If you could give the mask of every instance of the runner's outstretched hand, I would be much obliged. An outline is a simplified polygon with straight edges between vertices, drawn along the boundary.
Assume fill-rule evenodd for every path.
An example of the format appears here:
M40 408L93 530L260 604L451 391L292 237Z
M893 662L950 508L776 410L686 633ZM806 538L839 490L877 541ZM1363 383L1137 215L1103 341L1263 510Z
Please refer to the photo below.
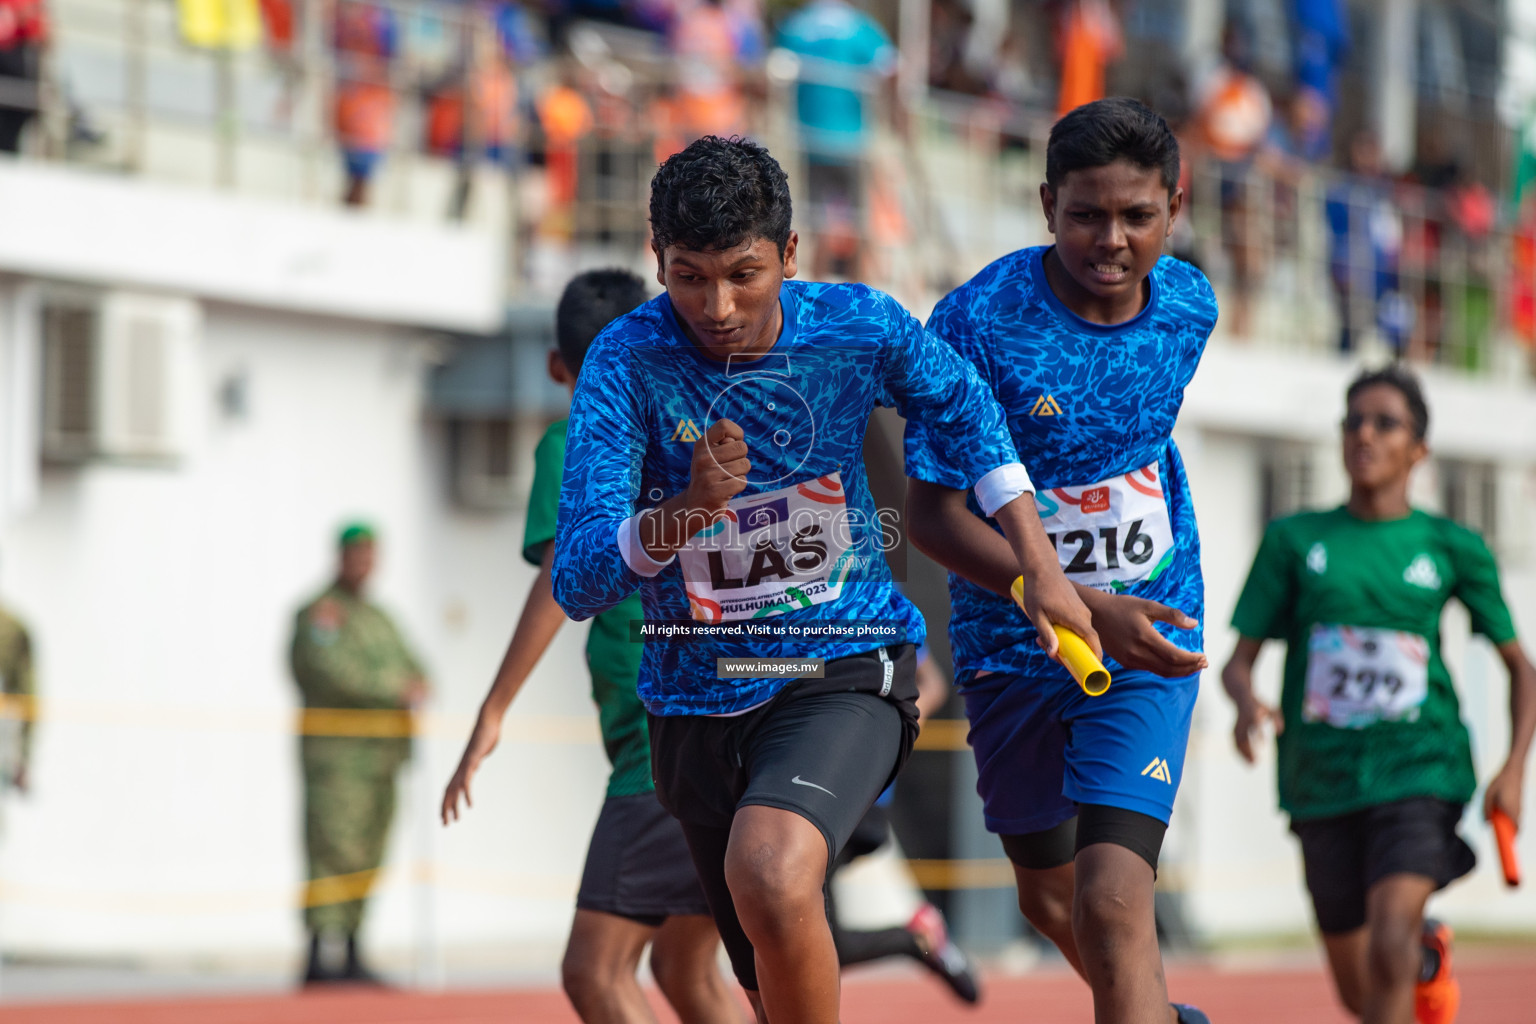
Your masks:
M1523 765L1510 762L1488 783L1485 795L1484 808L1485 819L1491 819L1492 813L1496 808L1504 811L1510 818L1518 830L1520 823L1523 786Z
M1183 651L1157 631L1153 623L1161 621L1185 630L1197 628L1200 623L1178 610L1158 602L1126 595L1105 594L1080 587L1079 592L1089 604L1105 653L1127 669L1147 671L1168 678L1180 678L1202 670L1209 665L1203 653Z
M496 747L499 741L502 724L501 715L488 716L482 715L477 718L475 727L457 768L444 793L441 809L441 818L444 826L460 818L459 799L462 794L466 809L472 808L471 782L483 761Z
M1239 754L1250 764L1255 763L1254 736L1266 722L1271 724L1277 737L1284 731L1284 721L1278 709L1263 703L1250 694L1247 698L1237 701L1237 718L1234 728L1234 741Z

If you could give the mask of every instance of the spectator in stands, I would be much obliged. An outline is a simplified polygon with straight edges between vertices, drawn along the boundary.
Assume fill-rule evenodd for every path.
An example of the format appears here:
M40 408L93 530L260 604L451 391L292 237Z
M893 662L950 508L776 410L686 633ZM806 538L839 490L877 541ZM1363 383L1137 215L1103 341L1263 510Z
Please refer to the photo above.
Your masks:
M1278 258L1294 255L1299 241L1301 208L1298 190L1306 175L1327 158L1331 145L1328 130L1330 116L1326 98L1309 86L1297 85L1283 104L1283 116L1273 118L1266 138L1252 163L1260 175L1258 186L1267 190L1271 205L1267 219L1269 255Z
M1330 236L1330 273L1339 304L1340 325L1339 350L1348 353L1356 348L1361 333L1374 325L1394 354L1402 355L1412 327L1413 311L1399 292L1398 271L1404 231L1394 200L1394 186L1383 170L1380 146L1373 132L1359 131L1352 140L1349 151L1349 172L1327 195L1325 209Z
M1061 78L1058 93L1057 117L1062 116L1079 106L1104 98L1107 66L1123 53L1123 36L1117 16L1107 0L1069 0L1062 7L1058 42L1061 64Z
M505 165L513 161L517 132L517 84L502 47L476 46L470 56L468 68L459 68L430 94L426 114L427 150L435 155L451 158L459 163L458 177L449 211L450 219L461 220L469 202L474 167L480 158L494 164ZM466 119L466 92L469 114Z
M759 62L763 52L763 30L760 21L753 21L745 10L727 7L722 0L697 0L679 9L668 34L676 75L675 115L682 136L678 150L694 139L709 134L726 136L747 131L747 114L740 73L742 67Z
M1272 118L1272 103L1266 86L1251 72L1251 42L1244 31L1229 24L1223 43L1224 62L1196 86L1195 104L1199 145L1214 159L1219 181L1222 215L1222 243L1231 268L1232 302L1222 310L1231 334L1241 340L1249 335L1251 294L1263 271L1264 225L1255 209L1258 183L1250 178L1254 163L1269 132Z
M38 111L38 82L41 53L48 39L48 24L42 0L0 0L0 86L4 86L4 99L0 103L0 152L19 153L21 131Z
M844 0L812 0L781 23L777 44L800 55L801 67L796 99L801 144L808 167L807 190L811 213L808 222L820 226L814 237L813 277L860 277L866 179L865 158L874 93L894 82L898 52L876 20Z
M1418 301L1409 353L1431 362L1455 357L1464 368L1475 368L1492 319L1492 303L1482 246L1493 227L1497 208L1491 192L1468 173L1448 133L1439 125L1421 137L1422 147L1407 180L1418 187L1409 201L1398 203L1406 221L1403 251L1403 276L1416 278L1419 286L1412 290ZM1447 343L1456 347L1454 352L1441 348Z
M578 146L593 129L594 117L591 106L575 85L575 70L568 66L560 80L546 88L538 97L535 106L544 146L547 204L540 230L546 237L570 239L574 234L574 206L578 192Z
M1293 0L1292 13L1294 36L1294 81L1298 91L1309 91L1321 105L1315 112L1320 119L1320 135L1325 140L1331 138L1333 115L1338 106L1338 70L1350 54L1351 48L1348 26L1348 15L1344 0Z
M343 0L336 8L334 43L337 61L335 112L337 139L343 153L347 180L344 202L351 207L365 205L370 182L392 139L395 99L390 80L390 62L396 50L397 28L394 14L388 7L354 0Z

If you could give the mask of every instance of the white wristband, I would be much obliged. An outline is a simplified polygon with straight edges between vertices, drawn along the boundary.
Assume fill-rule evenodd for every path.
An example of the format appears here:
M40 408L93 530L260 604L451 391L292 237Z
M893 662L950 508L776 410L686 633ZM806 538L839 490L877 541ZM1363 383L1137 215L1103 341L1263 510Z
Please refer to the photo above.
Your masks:
M1010 462L989 472L976 482L974 490L977 501L987 516L993 516L1002 507L1025 493L1033 493L1035 488L1024 466L1018 462Z
M657 561L647 553L639 537L639 524L642 512L625 520L618 527L616 538L621 556L627 565L637 574L646 577L654 577L676 558L675 554L664 561Z

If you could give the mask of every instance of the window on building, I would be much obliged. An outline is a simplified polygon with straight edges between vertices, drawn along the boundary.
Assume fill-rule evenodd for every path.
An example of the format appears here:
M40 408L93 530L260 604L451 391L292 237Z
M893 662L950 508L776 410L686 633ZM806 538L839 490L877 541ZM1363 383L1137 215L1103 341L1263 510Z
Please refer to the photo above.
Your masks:
M1269 441L1262 446L1260 468L1260 526L1313 505L1316 499L1316 477L1314 455L1309 445L1290 441Z
M1443 459L1438 462L1441 506L1446 516L1478 532L1492 549L1497 550L1500 537L1499 531L1497 466L1493 463L1470 460Z

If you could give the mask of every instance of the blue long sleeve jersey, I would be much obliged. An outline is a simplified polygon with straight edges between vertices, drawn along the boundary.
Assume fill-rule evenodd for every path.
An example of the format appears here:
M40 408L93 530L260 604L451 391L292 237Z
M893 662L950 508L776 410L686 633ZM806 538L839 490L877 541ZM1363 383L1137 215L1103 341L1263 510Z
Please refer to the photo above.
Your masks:
M582 367L571 410L552 576L554 597L571 618L589 619L639 588L647 624L683 620L722 623L773 618L779 636L646 637L638 684L640 698L657 715L729 714L763 703L787 684L784 678L719 679L717 657L804 657L832 659L926 637L921 615L894 587L884 553L894 539L895 510L876 510L861 457L868 419L875 405L894 406L907 418L927 424L936 454L967 487L1017 471L1027 486L1000 408L974 368L889 296L862 285L785 282L779 293L784 322L776 346L757 359L724 363L706 357L686 338L664 293L608 326L592 345ZM730 419L743 429L752 465L746 490L731 502L730 512L651 576L634 571L620 543L635 515L687 489L695 441L717 419ZM785 639L782 627L821 624L820 634L851 623L880 623L895 630L878 638L838 635Z
M1201 271L1165 255L1149 275L1150 297L1139 315L1120 325L1099 325L1076 316L1057 298L1046 280L1043 262L1049 246L1022 249L996 261L938 303L927 326L977 368L1007 415L1013 441L1035 478L1037 509L1068 579L1110 592L1125 593L1171 605L1200 622L1204 614L1199 537L1190 489L1172 432L1183 399L1217 319L1215 296ZM999 672L1032 677L1065 678L1066 670L1039 649L1036 630L1011 602L951 572L950 636L958 685L964 690L980 673ZM959 489L966 486L924 424L908 423L905 460L909 477ZM1199 651L1203 643L1202 629L1183 630L1157 622L1159 631L1184 650Z

